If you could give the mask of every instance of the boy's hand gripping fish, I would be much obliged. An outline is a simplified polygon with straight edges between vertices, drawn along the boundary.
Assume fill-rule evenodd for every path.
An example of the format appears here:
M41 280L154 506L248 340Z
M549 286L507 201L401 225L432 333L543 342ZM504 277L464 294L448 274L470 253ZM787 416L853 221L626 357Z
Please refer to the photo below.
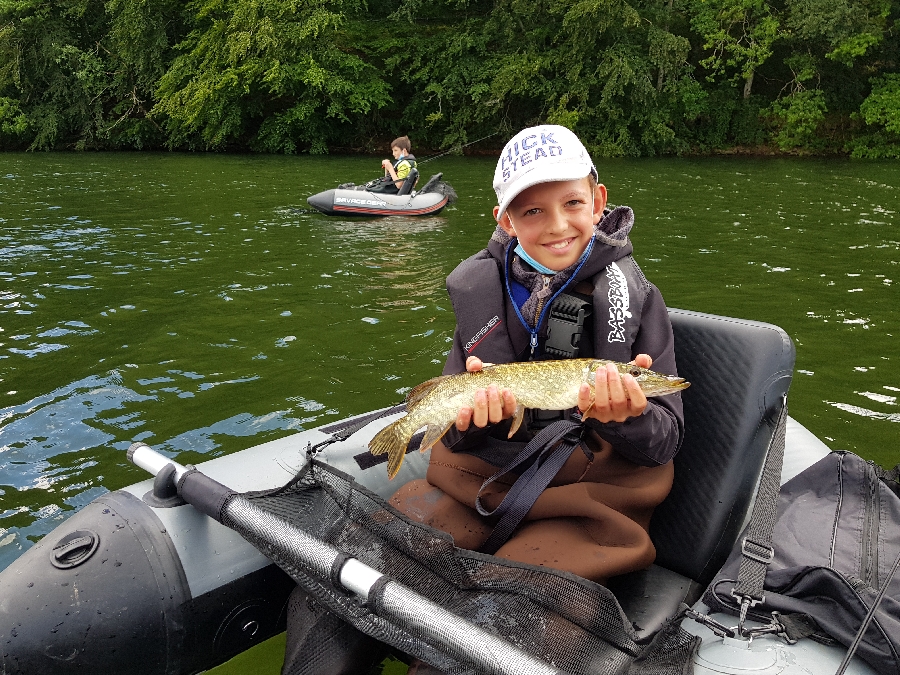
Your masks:
M378 432L368 444L373 455L388 454L388 475L392 479L399 470L412 436L422 427L428 427L419 448L420 453L430 449L447 431L454 422L461 407L473 407L475 391L493 384L499 389L509 389L515 396L517 403L509 436L513 435L520 426L526 408L564 410L577 406L579 389L582 383L589 384L593 396L594 374L598 368L613 362L620 374L632 374L646 397L667 395L688 387L689 383L682 378L664 375L633 365L597 359L565 359L486 365L480 371L435 377L413 388L407 395L407 414Z

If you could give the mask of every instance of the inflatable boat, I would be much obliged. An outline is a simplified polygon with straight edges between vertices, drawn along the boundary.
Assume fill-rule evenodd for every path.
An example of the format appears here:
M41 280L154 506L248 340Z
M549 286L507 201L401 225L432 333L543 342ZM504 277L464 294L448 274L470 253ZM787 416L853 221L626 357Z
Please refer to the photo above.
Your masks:
M419 191L413 189L419 174L418 170L413 168L396 194L380 192L379 188L383 187L383 181L378 179L361 186L346 184L313 195L307 199L309 205L327 215L378 216L420 216L437 214L449 203L456 201L456 195L451 186L444 182L440 173L433 175Z
M248 526L257 511L252 495L287 484L314 459L345 475L353 492L386 499L404 482L425 475L429 455L410 451L396 479L388 481L385 464L366 450L374 433L404 413L399 406L298 433L188 468L138 442L128 450L129 459L154 475L146 480L99 497L48 534L0 574L0 673L174 675L203 672L285 629L286 601L296 581L272 561L278 542L293 548L295 556L310 557L301 573L363 600L352 606L408 617L415 610L425 614L421 632L436 632L438 647L473 662L461 672L518 673L567 672L416 594L385 580L376 560L361 561L303 532L282 532L283 522L267 513ZM870 675L877 672L858 656L846 660L847 647L804 639L792 644L758 622L748 620L749 634L734 633L735 616L710 611L699 598L738 540L755 507L755 485L763 484L775 433L773 411L780 416L784 458L776 467L782 484L831 452L817 437L787 415L785 403L793 369L794 346L783 330L770 324L671 309L679 373L692 383L684 397L686 437L675 464L675 483L667 500L656 510L650 527L658 558L650 569L613 579L609 585L634 644L650 643L668 617L691 605L681 628L701 639L692 659L694 673L793 675L843 672ZM600 664L579 672L625 672ZM481 564L494 557L473 553ZM505 626L518 619L504 616Z

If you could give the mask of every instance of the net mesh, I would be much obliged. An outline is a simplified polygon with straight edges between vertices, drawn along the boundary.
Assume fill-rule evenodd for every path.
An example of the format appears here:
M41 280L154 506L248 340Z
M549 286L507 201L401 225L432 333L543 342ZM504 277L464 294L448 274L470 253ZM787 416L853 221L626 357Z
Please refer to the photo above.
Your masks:
M288 620L287 633L291 638L286 645L282 675L320 675L340 673L354 673L359 674L380 672L372 667L384 658L388 650L371 638L352 628L338 616L311 600L310 596L295 591L290 597L287 615Z
M298 529L381 572L446 609L563 671L575 674L681 675L697 640L677 626L668 628L664 638L643 647L635 642L633 630L612 593L604 587L571 574L507 561L454 547L451 536L408 519L378 497L333 468L314 460L288 485L272 492L244 494L258 507L292 524ZM410 607L410 623L389 621L374 614L354 596L334 588L329 581L310 574L289 553L254 540L250 542L258 546L316 600L362 632L453 675L474 672L471 667L438 649L435 641L414 628L416 611Z

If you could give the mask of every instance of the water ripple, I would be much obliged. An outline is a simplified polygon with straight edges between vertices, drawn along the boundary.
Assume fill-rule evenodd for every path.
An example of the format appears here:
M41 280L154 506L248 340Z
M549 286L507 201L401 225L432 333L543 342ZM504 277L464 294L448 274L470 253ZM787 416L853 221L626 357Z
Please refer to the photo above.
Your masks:
M362 183L372 171L368 158L254 157L141 153L42 156L11 153L4 157L8 179L0 182L3 209L0 236L0 390L11 405L0 409L0 569L63 518L101 493L145 477L121 458L131 441L146 439L167 454L188 462L249 447L306 426L388 405L420 382L439 373L453 337L453 313L445 289L446 275L461 261L485 245L493 231L490 159L447 157L446 173L462 199L437 217L361 219L327 217L298 207L335 175ZM898 389L889 360L897 353L898 212L890 199L900 182L897 163L663 159L606 162L603 172L613 200L635 208L635 257L670 306L778 323L795 339L798 369L791 388L791 413L815 433L829 433L837 446L885 463L894 462Z
M900 413L886 413L872 410L855 405L837 402L825 401L830 405L838 409L863 417L875 420L882 420L891 422L900 423Z

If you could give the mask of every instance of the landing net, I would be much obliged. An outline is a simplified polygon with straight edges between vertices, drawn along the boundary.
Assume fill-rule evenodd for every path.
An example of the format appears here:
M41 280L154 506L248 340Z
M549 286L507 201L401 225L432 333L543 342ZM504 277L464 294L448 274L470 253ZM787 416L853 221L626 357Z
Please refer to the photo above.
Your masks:
M656 635L650 645L637 645L633 630L612 593L604 587L568 573L511 562L454 547L451 536L406 518L345 474L314 459L289 485L271 492L244 494L254 505L286 521L298 529L381 572L453 613L508 641L524 651L565 672L576 674L680 675L686 672L698 639L673 624ZM440 643L414 627L434 623L415 606L407 607L408 621L391 623L377 615L353 596L335 587L323 573L311 574L284 552L284 547L274 547L241 526L242 534L287 572L307 593L360 631L453 675L473 672L470 667L434 645Z

